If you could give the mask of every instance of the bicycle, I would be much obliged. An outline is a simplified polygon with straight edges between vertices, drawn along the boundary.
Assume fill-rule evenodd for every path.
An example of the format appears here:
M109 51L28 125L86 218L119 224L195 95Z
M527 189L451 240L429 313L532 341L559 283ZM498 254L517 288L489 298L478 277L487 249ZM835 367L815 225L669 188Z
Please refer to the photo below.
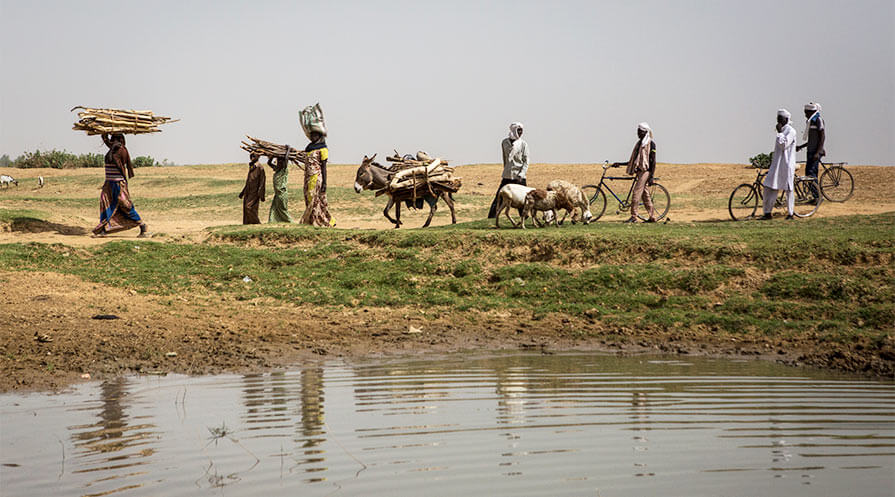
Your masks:
M821 160L820 165L823 170L819 175L819 179L820 191L825 199L831 202L841 203L847 201L853 195L854 187L854 182L852 174L844 167L849 163L845 162L831 163L829 166ZM799 164L804 164L804 161L800 161Z
M633 176L607 176L608 168L619 167L626 163L615 163L610 165L609 161L604 161L602 177L597 185L586 185L580 188L588 199L591 206L592 221L596 221L604 214L607 204L607 199L604 189L610 193L618 203L616 214L631 209L631 198L635 181ZM651 184L647 188L651 196L657 221L663 219L668 213L670 206L670 195L665 187L657 183L659 178L654 177ZM624 199L620 198L611 188L606 180L631 180L631 185ZM638 217L645 222L648 218L648 213L645 209L639 210ZM642 199L638 199L638 206L643 207Z
M734 221L755 218L762 196L763 187L762 180L767 175L767 170L759 170L755 179L752 184L745 183L736 187L730 195L728 206L729 214ZM797 217L806 218L814 214L822 202L822 197L811 193L818 190L818 179L807 176L795 176L793 187L793 193L795 197L793 214ZM775 203L775 207L781 207L786 205L786 196L790 192L785 192L779 195Z

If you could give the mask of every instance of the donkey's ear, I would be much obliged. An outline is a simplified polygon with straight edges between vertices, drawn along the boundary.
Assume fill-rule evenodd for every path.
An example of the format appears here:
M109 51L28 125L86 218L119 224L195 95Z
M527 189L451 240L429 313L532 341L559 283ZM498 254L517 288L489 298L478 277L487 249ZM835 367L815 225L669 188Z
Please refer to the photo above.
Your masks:
M370 158L371 161L375 159L378 153L373 153L375 154L371 157Z
M363 162L367 162L369 159L367 155L364 155L364 157L362 161Z

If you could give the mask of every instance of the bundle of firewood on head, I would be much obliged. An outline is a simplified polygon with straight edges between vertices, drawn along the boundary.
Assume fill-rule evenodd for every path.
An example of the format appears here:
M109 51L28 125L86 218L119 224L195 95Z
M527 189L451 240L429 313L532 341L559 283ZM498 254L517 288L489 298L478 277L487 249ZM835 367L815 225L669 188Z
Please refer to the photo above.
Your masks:
M247 151L251 154L273 158L280 158L287 154L287 146L274 143L246 135L251 142L241 141L241 148ZM302 150L288 147L288 160L303 170L305 164L308 160L308 155Z
M433 159L424 152L418 152L416 156L406 155L402 156L395 150L395 156L385 158L392 163L390 170L396 171L387 187L377 192L376 196L386 193L390 194L395 200L416 199L416 198L439 193L456 193L462 185L462 178L453 176L454 168L448 165L448 161L438 158Z
M88 135L109 134L139 134L161 132L158 125L179 121L168 117L155 115L151 110L127 110L91 108L76 106L70 110L82 109L78 114L79 120L73 125L73 129L86 131Z

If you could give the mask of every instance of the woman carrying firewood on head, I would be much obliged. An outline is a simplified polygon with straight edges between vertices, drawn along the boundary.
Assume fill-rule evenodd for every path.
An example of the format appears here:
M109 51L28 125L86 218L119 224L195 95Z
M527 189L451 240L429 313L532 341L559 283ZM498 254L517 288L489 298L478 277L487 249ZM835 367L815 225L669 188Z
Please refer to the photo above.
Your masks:
M127 179L134 177L133 166L125 143L124 134L116 133L110 137L104 132L101 137L109 150L105 156L105 181L102 188L100 199L100 224L93 229L94 236L102 237L108 234L133 228L139 226L140 230L139 237L146 237L150 236L147 225L141 218L134 207L129 194Z
M286 144L284 156L278 157L269 157L268 164L274 171L273 180L274 196L271 205L268 223L282 222L289 223L293 222L292 218L288 211L288 164L289 162L288 155L291 148ZM276 163L273 162L276 158Z
M328 204L326 192L327 180L328 149L325 140L325 136L318 131L312 131L309 137L311 141L305 149L308 159L305 165L304 188L304 197L306 208L300 223L317 226L330 227L335 225L328 210Z

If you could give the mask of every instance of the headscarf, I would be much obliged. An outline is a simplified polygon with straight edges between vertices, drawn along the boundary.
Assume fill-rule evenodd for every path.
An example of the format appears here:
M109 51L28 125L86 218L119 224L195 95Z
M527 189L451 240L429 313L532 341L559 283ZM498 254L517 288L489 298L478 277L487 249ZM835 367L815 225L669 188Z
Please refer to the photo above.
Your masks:
M645 122L638 123L638 129L647 132L641 141L641 147L648 147L653 137L653 133L649 125Z
M509 136L510 140L514 141L520 138L519 132L523 129L523 124L520 122L513 122L509 128Z
M819 116L819 114L822 109L820 103L811 102L806 104L804 108L807 111L814 111L812 115L808 117L806 123L806 127L803 133L803 140L807 140L809 135L810 125L811 121L817 116Z
M638 130L646 131L643 137L639 142L635 143L625 174L632 175L641 171L645 171L649 170L650 145L652 140L652 131L650 127L646 122L638 123Z
M791 113L787 110L783 108L777 110L777 116L781 116L787 119L791 119Z

